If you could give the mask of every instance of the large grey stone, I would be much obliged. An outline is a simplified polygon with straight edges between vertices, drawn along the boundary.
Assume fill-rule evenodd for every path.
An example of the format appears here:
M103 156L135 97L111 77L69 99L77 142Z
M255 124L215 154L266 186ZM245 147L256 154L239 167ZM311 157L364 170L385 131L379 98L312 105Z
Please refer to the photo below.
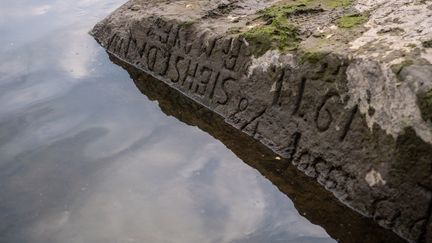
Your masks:
M276 2L263 0L243 1L200 0L192 1L155 1L131 0L97 25L91 33L112 55L152 75L223 117L225 122L257 140L291 162L307 175L314 178L341 201L358 212L375 220L411 242L432 242L432 125L431 121L432 101L432 5L430 1L399 0L383 1L313 0Z

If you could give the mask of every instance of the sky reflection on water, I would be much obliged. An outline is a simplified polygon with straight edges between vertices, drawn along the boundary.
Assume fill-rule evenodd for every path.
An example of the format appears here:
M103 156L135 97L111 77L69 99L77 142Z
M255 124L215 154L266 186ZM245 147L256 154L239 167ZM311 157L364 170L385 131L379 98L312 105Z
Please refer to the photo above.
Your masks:
M124 2L119 0L39 1L21 0L0 1L0 45L7 48L0 49L0 167L0 242L74 242L327 242L334 242L321 227L312 224L298 213L289 199L255 170L246 165L221 143L197 128L185 124L162 113L156 102L151 102L137 90L126 71L110 62L107 55L87 33L95 23Z

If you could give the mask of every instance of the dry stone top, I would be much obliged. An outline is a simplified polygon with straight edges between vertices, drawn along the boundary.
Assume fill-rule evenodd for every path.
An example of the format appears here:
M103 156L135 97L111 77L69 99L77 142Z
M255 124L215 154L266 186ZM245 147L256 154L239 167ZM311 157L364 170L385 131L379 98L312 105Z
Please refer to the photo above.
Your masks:
M218 0L131 0L95 26L91 33L108 52L125 62L153 76L218 114L229 124L270 148L323 186L349 207L389 228L410 242L432 242L432 1L427 0Z

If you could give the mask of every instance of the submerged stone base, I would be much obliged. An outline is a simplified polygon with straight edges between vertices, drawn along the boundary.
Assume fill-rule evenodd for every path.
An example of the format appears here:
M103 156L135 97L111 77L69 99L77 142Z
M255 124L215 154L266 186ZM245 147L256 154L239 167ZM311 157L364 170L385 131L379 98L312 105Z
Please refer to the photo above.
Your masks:
M412 242L432 242L432 125L430 120L432 112L432 68L429 42L432 38L432 3L428 1L338 1L334 0L316 1L312 0L279 2L258 0L248 1L157 1L131 0L97 25L91 33L110 53L125 62L148 73L218 114L229 124L266 146L293 164L308 176L313 178L348 206Z

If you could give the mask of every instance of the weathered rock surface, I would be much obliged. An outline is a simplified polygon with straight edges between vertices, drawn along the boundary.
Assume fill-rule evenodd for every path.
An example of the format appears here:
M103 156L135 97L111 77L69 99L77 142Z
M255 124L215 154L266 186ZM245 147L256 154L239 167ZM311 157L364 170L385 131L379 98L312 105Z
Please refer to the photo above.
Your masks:
M183 1L131 0L97 25L91 33L112 55L152 75L223 117L225 122L257 140L294 164L297 168L316 180L348 206L412 242L432 242L432 9L432 1L402 0L381 1L319 0L275 1L254 0L250 1L193 0Z

